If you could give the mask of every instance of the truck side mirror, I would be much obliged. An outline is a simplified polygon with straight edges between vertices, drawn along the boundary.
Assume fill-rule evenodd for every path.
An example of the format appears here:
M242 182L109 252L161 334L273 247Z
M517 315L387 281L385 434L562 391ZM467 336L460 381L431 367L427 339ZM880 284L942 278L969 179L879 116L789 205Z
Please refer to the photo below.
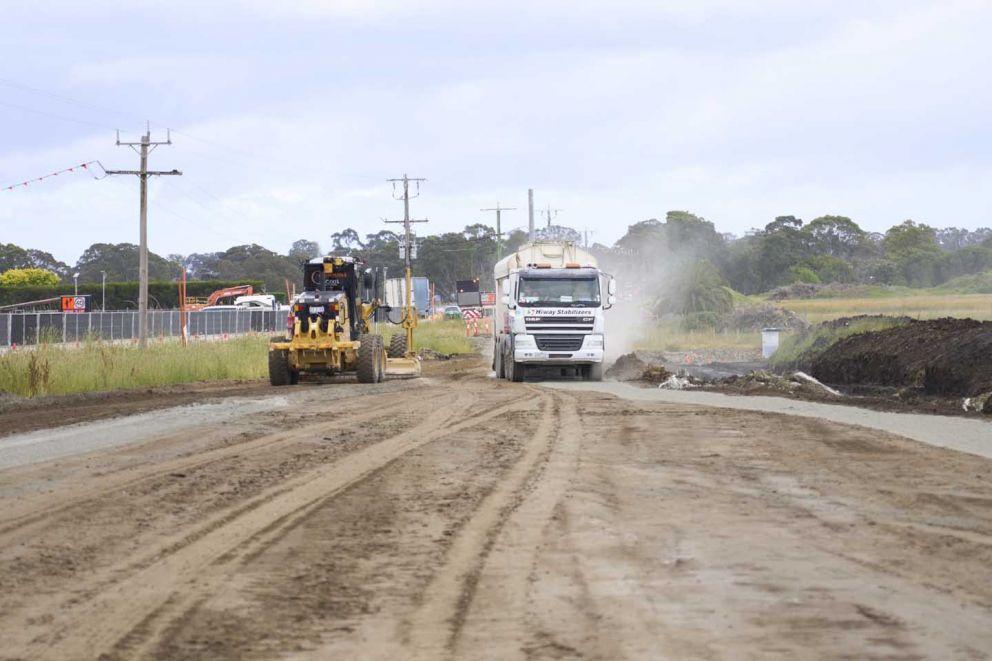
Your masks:
M502 297L502 301L505 306L509 309L515 309L515 304L510 296L504 294Z
M616 293L616 281L611 278L608 283L608 293L610 297L614 297ZM611 299L611 305L613 302Z

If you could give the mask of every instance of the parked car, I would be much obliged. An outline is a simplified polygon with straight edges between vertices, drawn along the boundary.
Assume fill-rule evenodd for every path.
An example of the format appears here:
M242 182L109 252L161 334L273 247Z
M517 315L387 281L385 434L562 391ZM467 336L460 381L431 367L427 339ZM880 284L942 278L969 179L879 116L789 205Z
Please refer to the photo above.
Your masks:
M459 306L455 305L445 306L444 310L443 315L445 319L462 319L462 314Z

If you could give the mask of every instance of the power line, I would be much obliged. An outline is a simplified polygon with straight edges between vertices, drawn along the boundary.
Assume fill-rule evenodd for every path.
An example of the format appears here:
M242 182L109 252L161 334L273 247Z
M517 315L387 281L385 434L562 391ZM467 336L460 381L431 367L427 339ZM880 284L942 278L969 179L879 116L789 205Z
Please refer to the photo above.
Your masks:
M115 109L91 104L66 95L17 82L9 79L0 77L0 84L10 88L16 89L55 99L60 101L103 113L110 113L122 116L130 116L119 109Z
M0 105L22 111L52 118L60 120L103 129L114 130L105 125L90 121L77 119L39 110L25 106L11 103L4 101L0 101Z
M97 164L102 169L104 169L101 163L97 160L93 160L74 166L66 168L35 178L26 180L3 188L4 191L10 191L16 188L25 187L32 183L39 182L49 178L55 177L61 174L69 173L73 173L79 170L84 170L90 172L89 165ZM101 176L93 175L93 179L103 179L106 175L106 171L104 170L105 174Z

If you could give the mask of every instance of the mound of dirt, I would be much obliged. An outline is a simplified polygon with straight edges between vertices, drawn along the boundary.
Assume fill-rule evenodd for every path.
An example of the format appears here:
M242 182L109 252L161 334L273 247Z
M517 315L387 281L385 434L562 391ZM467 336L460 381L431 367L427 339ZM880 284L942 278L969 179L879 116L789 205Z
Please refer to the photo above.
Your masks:
M930 395L971 397L992 391L992 323L966 319L945 318L936 320L912 321L901 326L876 332L857 334L838 341L814 358L811 368L812 374L821 381L832 384L884 386L919 389Z
M641 372L640 379L648 382L657 384L667 381L672 375L664 366L656 365L651 365Z
M641 378L648 365L638 357L635 353L631 352L620 356L605 372L605 376L621 381L625 381L636 380Z

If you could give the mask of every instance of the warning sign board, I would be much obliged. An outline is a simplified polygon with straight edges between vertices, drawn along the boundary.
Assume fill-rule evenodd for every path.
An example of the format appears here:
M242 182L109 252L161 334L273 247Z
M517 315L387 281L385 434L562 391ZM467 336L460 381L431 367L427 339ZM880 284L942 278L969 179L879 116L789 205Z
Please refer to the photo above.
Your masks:
M61 296L61 311L68 313L78 313L89 312L91 308L91 295L69 295L67 296Z

